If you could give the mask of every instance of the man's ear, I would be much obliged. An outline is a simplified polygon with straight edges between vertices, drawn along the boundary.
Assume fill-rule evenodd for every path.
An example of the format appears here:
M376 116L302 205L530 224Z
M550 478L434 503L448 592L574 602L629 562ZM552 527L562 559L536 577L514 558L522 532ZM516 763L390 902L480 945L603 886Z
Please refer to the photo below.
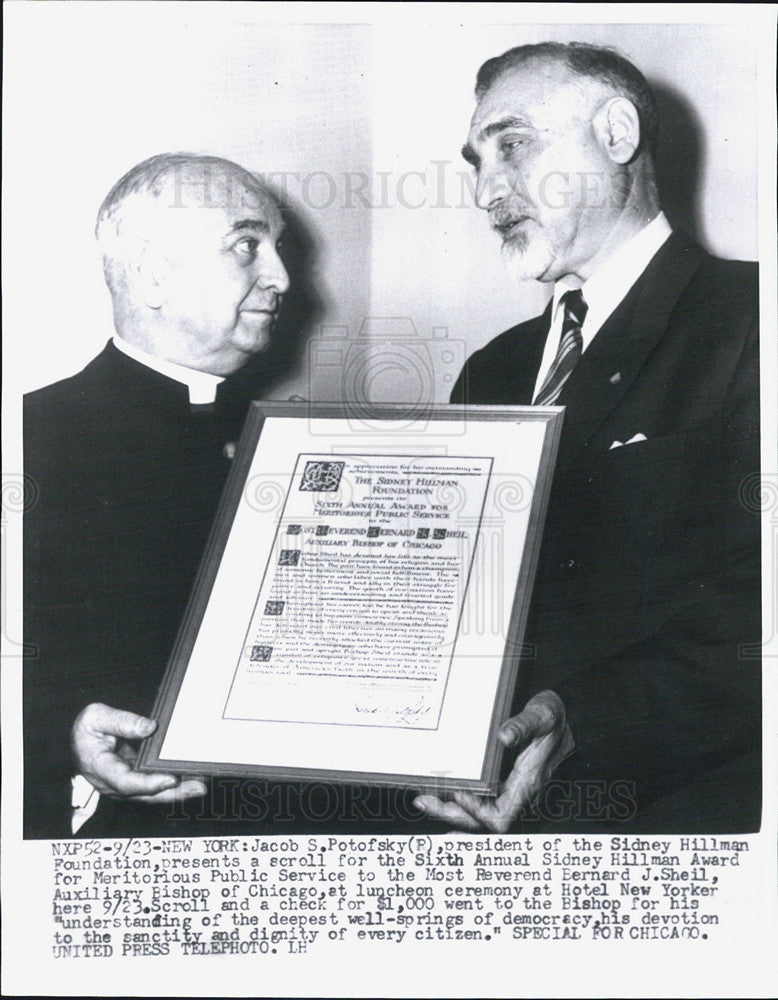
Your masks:
M159 309L165 301L166 291L166 282L169 266L166 257L152 241L139 237L132 237L126 241L124 248L124 266L128 281L137 298L150 308Z
M627 164L632 160L640 144L640 122L636 107L628 98L614 97L605 102L597 111L593 120L595 131L609 158L616 164Z

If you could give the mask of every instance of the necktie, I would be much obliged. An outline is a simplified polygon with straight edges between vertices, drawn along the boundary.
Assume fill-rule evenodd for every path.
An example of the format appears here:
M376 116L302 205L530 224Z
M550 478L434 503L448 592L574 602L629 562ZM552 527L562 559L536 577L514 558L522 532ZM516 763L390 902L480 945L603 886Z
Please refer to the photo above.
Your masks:
M583 344L581 329L588 307L579 288L565 293L560 300L564 305L564 314L559 349L552 365L534 401L534 405L553 405L582 354Z

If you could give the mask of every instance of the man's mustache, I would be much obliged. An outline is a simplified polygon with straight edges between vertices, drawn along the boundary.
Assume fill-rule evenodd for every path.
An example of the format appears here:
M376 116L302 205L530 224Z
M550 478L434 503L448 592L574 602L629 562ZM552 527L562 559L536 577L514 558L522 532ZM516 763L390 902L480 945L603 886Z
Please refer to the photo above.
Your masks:
M505 231L520 220L527 217L530 213L526 210L519 206L501 204L489 211L489 219L491 227L498 231Z

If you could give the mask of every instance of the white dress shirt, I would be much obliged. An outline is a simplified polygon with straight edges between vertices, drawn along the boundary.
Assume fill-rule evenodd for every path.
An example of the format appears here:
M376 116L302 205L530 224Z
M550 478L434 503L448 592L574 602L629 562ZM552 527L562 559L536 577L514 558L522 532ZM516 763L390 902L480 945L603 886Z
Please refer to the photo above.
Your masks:
M660 212L647 226L622 246L597 269L580 288L588 308L581 330L584 352L605 322L624 298L671 233L671 228L663 212ZM562 279L555 283L552 301L552 318L533 394L533 400L537 395L554 361L559 347L564 313L564 307L560 307L560 298L573 287Z
M115 334L112 341L117 349L145 366L187 386L189 391L190 404L206 404L215 402L217 387L225 378L210 373L193 370L150 354L127 342ZM71 804L73 811L71 818L71 830L74 835L94 813L98 806L100 795L84 776L79 774L72 778Z

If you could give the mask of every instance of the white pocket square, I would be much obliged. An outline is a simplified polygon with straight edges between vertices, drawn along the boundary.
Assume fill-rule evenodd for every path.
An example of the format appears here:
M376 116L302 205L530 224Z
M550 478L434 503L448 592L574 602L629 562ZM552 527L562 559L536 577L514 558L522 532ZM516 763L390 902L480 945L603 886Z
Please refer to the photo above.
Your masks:
M645 435L641 433L637 433L625 443L615 439L610 446L609 450L631 444L648 440Z

